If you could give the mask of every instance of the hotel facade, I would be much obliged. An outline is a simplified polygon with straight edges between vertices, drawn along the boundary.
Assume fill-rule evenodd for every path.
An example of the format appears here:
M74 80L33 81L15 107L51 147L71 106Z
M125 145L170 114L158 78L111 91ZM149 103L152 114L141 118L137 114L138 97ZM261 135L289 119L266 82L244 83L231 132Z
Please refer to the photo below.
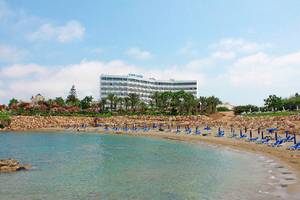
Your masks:
M139 95L140 99L146 102L150 102L150 98L154 92L163 92L168 91L175 92L183 90L184 91L192 94L197 97L197 80L176 80L172 79L168 80L157 80L153 78L145 78L141 75L132 74L124 75L108 75L102 74L100 77L100 99L105 98L110 94L114 94L118 97L123 97L123 98L127 96L131 93L135 93Z

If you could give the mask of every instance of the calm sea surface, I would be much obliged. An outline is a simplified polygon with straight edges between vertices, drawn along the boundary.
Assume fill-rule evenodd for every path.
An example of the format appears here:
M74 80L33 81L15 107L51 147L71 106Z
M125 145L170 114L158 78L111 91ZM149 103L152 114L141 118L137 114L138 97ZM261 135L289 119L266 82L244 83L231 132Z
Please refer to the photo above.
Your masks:
M15 158L26 164L31 164L34 168L30 171L6 174L0 174L0 199L6 200L68 199L147 199L151 200L160 199L180 200L187 199L213 200L218 199L267 199L266 195L258 191L264 189L267 169L263 167L263 163L258 160L256 156L219 148L215 148L204 145L142 137L111 135L63 133L0 133L0 158Z

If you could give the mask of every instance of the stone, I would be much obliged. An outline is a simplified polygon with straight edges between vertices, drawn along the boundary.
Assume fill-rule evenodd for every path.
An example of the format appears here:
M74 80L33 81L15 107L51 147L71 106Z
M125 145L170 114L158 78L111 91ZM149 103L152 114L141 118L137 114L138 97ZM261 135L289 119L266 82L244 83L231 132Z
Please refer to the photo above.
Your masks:
M0 160L0 173L16 172L17 171L27 170L31 168L31 165L22 165L19 163L20 162L14 159L10 159L10 158L8 159Z

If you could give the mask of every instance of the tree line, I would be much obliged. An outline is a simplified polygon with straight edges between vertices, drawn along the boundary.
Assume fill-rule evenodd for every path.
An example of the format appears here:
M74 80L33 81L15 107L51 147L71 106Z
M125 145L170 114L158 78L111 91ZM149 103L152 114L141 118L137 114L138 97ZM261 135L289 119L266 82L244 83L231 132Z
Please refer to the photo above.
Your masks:
M254 112L268 112L285 111L295 111L300 109L300 96L297 92L296 94L286 98L284 98L274 95L270 95L265 99L264 100L264 106L260 107L253 105L246 105L236 106L234 109L235 114L238 115L243 113Z
M39 102L35 105L20 101L14 98L9 101L8 108L10 110L15 114L29 114L33 115L37 113L42 113L46 114L50 113L54 114L73 113L103 113L126 114L160 114L171 115L194 114L210 114L217 111L217 105L221 103L220 99L214 96L197 98L190 93L184 91L172 92L155 92L146 102L135 93L131 93L124 97L119 97L114 94L108 94L106 98L103 98L96 102L92 96L87 96L80 100L77 96L77 94L74 84L65 100L63 97L57 97L53 99L50 99Z

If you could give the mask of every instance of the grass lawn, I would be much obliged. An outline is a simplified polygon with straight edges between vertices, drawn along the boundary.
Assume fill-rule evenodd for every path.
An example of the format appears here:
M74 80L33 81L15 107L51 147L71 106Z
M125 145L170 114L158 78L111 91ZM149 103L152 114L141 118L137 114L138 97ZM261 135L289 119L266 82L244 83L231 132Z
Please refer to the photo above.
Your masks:
M278 116L283 116L298 115L300 114L300 111L284 111L280 112L268 112L254 113L246 114L243 116L252 117L258 117L262 116L263 117Z

